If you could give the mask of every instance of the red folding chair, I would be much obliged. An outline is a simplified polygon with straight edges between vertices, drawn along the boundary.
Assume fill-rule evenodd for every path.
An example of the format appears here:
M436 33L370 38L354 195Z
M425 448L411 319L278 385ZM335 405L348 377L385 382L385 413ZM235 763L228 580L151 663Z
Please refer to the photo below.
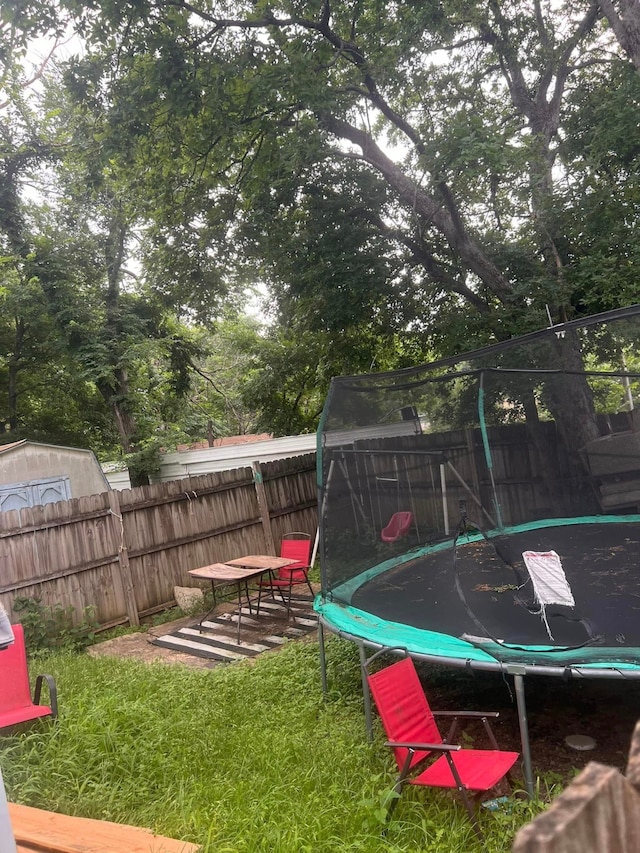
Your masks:
M50 675L37 675L33 701L31 696L23 629L21 624L12 625L15 642L0 652L0 720L0 728L11 726L45 716L57 717L57 692L54 678ZM50 706L40 705L42 685L46 681L48 686Z
M275 599L275 589L279 590L282 599L287 608L287 617L290 618L292 591L294 586L305 583L313 597L313 589L308 578L311 557L312 541L310 534L295 531L284 535L281 541L280 552L279 556L297 561L288 566L278 570L275 577L260 581L258 608L263 587L269 587L272 595ZM288 594L285 599L285 589Z
M412 658L405 658L378 672L368 675L368 683L388 738L387 746L393 749L400 773L393 790L399 795L405 784L442 788L456 788L465 806L476 833L482 837L469 793L475 798L492 788L505 777L511 785L509 772L519 756L518 752L500 751L488 719L498 717L498 712L470 711L432 712L421 685ZM453 741L459 718L477 719L482 722L491 744L492 750L464 749ZM434 716L447 717L453 721L444 742ZM394 798L388 810L391 814L398 798Z

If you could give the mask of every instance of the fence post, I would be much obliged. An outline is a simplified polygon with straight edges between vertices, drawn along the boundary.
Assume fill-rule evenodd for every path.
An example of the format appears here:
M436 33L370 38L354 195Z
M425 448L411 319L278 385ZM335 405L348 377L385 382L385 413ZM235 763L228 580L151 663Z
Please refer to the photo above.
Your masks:
M112 489L108 493L114 543L120 570L119 574L127 609L128 620L132 626L140 626L140 621L136 603L135 592L124 533L124 527L118 492Z
M276 551L272 533L270 516L268 503L261 470L261 466L259 461L254 461L252 464L253 477L265 540L268 553L276 555Z

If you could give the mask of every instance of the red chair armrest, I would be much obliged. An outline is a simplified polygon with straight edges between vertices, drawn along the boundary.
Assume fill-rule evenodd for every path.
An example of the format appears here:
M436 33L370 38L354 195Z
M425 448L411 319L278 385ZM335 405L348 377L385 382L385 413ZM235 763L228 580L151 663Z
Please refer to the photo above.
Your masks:
M472 718L476 718L480 719L485 718L490 718L494 719L499 717L499 712L473 711L432 711L434 716L449 717Z
M437 753L444 754L449 762L452 762L451 753L461 750L462 746L443 743L436 744L426 743L396 742L390 741L385 744L393 748L407 748L407 752L405 760L400 772L399 781L407 779L409 775L415 775L420 773L426 764L433 760L433 753ZM427 754L419 758L417 762L413 763L413 757L417 751L425 751Z
M48 674L41 674L37 676L34 691L34 704L39 706L41 695L42 685L45 680L47 684L49 693L49 706L51 709L51 716L55 719L58 713L57 692L57 688L54 677Z
M483 725L492 747L495 750L500 750L489 720L499 718L499 712L493 712L471 711L466 712L460 711L445 711L441 712L433 712L434 716L451 718L453 721L446 736L449 739L454 737L457 729L458 719L479 720Z
M442 743L437 744L423 743L395 742L389 741L385 743L385 745L392 748L406 748L415 751L426 751L447 752L458 751L462 749L461 745Z

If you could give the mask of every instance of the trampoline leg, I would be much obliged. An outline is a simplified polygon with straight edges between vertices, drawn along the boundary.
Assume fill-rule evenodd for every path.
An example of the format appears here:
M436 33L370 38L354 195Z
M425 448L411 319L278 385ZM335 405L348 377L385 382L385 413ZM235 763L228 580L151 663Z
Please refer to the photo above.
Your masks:
M522 749L523 767L526 788L529 799L534 799L534 785L529 737L524 685L524 679L522 674L514 673L514 683L516 694L519 723Z
M326 698L328 690L327 680L326 659L326 655L324 637L324 631L322 623L319 620L318 625L319 653L320 657L321 682L323 697Z
M371 702L371 696L369 690L367 678L367 659L365 649L363 645L359 645L359 650L361 666L361 675L363 690L363 694L365 718L365 722L367 734L367 739L370 743L373 742L373 728Z

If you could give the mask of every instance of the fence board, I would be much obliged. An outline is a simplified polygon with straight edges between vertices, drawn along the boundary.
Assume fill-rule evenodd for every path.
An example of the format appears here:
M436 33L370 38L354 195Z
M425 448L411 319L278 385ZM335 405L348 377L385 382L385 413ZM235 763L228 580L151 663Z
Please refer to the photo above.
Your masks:
M188 569L248 553L264 553L272 550L265 540L251 469L242 468L118 492L110 492L18 511L0 513L0 599L15 622L19 616L12 608L15 597L38 597L45 606L74 607L76 621L81 622L86 607L93 607L98 625L109 626L124 622L138 623L140 616L156 612L173 604L173 587L189 583ZM276 518L277 542L282 530L301 529L313 534L317 523L314 455L269 464L264 467L266 513Z
M615 853L633 853L640 849L640 727L639 721L633 732L625 779L617 769L591 761L553 803L549 809L518 831L511 853Z

